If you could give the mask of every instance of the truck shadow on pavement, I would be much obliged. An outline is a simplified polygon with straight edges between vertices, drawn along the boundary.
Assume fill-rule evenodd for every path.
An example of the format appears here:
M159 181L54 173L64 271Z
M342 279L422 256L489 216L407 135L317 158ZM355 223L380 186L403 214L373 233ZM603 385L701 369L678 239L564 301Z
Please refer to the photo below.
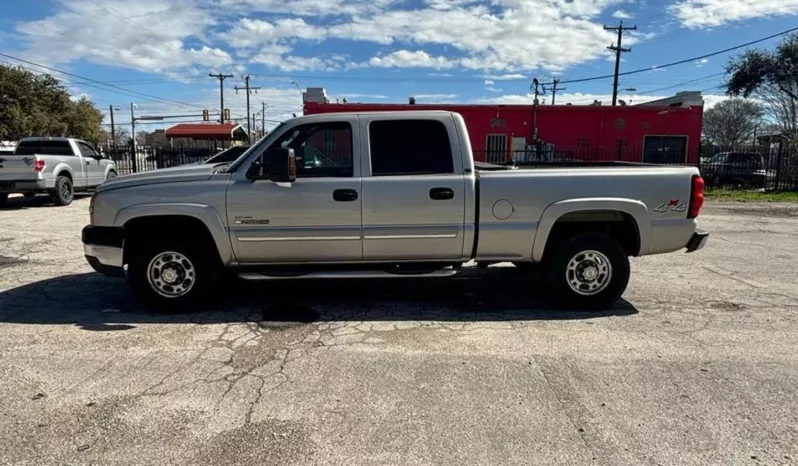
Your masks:
M0 206L0 211L21 210L30 208L51 207L56 207L49 195L43 194L39 194L32 198L27 198L20 196L9 197L6 205L1 207ZM82 192L74 194L74 202L91 196L91 194Z
M587 319L611 316L628 316L639 312L632 304L622 299L610 310L572 310L558 308L555 299L548 294L544 284L533 275L523 274L512 267L492 267L484 270L467 269L455 278L437 279L308 280L261 282L234 282L221 291L216 304L208 306L208 310L179 313L153 313L137 304L124 281L92 273L69 275L32 283L0 292L0 322L28 324L74 324L86 330L102 331L125 330L147 323L189 323L202 324L248 322L267 328L279 329L321 321L440 321L447 322L550 320Z

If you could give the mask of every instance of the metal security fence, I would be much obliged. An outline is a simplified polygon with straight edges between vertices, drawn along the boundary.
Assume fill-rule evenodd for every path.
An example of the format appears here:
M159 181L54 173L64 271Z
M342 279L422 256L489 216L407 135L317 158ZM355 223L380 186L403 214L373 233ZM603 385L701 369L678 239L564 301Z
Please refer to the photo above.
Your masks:
M136 146L135 154L130 146L109 147L107 154L114 162L120 175L191 164L200 163L219 151L212 148L177 148Z
M582 162L624 162L697 166L708 188L779 191L798 190L798 147L783 144L761 146L725 147L702 146L697 153L691 153L686 150L672 147L645 148L620 145L615 148L541 146L539 150L505 151L499 156L494 148L483 151L475 151L475 160L501 165L526 166L549 166L561 164L578 164Z

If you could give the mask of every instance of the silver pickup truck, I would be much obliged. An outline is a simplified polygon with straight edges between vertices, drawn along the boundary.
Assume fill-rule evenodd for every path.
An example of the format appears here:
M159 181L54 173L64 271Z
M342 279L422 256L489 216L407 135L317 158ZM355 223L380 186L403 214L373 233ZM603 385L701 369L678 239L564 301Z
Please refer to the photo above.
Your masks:
M116 177L117 173L114 162L95 151L91 145L83 141L69 138L24 138L18 144L13 155L0 155L0 207L4 206L10 193L23 193L27 197L31 197L38 193L48 193L56 205L68 205L73 201L75 191L83 191L97 187L108 179Z
M300 117L284 122L231 164L178 167L117 178L100 186L90 203L91 224L81 232L87 261L99 272L127 278L135 294L149 304L166 309L193 307L212 295L219 273L232 273L245 280L320 279L396 277L447 277L458 273L462 265L473 260L483 264L513 261L520 269L541 262L550 283L569 305L586 308L608 307L624 293L630 274L629 256L665 253L685 249L691 252L703 247L709 234L698 229L696 220L703 202L703 181L694 167L573 163L521 169L475 164L463 117L453 112L417 112L334 114Z

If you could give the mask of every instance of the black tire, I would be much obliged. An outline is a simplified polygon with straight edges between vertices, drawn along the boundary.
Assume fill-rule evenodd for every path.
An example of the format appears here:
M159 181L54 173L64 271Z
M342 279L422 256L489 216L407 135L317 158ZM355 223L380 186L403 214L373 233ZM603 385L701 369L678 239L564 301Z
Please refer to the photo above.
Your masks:
M8 193L0 193L0 207L3 207L7 205L7 203L9 195Z
M106 177L106 181L117 177L118 176L116 172L112 170L111 170Z
M65 176L58 176L55 185L55 189L51 194L51 198L54 204L58 206L65 206L70 205L74 197L74 188L71 179Z
M545 261L547 277L558 298L569 307L587 310L600 310L612 307L626 290L630 275L630 266L627 252L619 243L606 235L594 234L586 234L576 236L555 246L552 251L547 251L548 257ZM597 274L595 279L591 281L588 272ZM568 271L573 259L576 268ZM607 263L607 269L602 268L605 258ZM577 275L576 270L582 270L583 274ZM590 253L582 254L589 251L598 252L599 254ZM602 284L601 276L607 277ZM582 292L577 292L574 288L580 288ZM595 291L589 288L596 286ZM575 283L573 287L569 282Z
M133 242L127 273L128 282L136 298L147 307L162 312L181 312L201 309L211 301L218 286L219 266L216 259L208 254L200 245L186 240L166 239L167 240ZM178 269L177 287L168 287L166 280L162 282L157 280L158 272L150 268L150 263L154 263L154 269L165 270L170 263L173 270ZM161 284L162 291L172 288L174 296L166 296L155 289ZM179 257L167 253L175 253L184 257L189 262L179 261ZM185 294L179 294L180 286L185 286ZM155 283L150 283L150 273ZM163 264L161 269L157 268L159 263ZM192 281L187 285L185 279Z
M23 194L25 198L30 199L35 197L36 195L36 193L34 192L26 192Z

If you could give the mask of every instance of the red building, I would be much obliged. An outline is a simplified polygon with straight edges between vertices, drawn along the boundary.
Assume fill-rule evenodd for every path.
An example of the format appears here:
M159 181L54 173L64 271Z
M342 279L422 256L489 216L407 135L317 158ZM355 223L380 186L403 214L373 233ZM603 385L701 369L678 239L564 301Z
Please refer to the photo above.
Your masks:
M305 96L304 113L308 115L335 112L426 110L444 110L457 112L463 116L469 131L472 146L477 160L498 163L512 159L519 163L541 161L566 160L616 160L638 162L681 164L697 164L703 113L703 100L699 93L678 93L670 98L635 106L587 106L565 105L497 105L332 103L325 98L314 101ZM537 140L534 134L535 121L537 128Z

